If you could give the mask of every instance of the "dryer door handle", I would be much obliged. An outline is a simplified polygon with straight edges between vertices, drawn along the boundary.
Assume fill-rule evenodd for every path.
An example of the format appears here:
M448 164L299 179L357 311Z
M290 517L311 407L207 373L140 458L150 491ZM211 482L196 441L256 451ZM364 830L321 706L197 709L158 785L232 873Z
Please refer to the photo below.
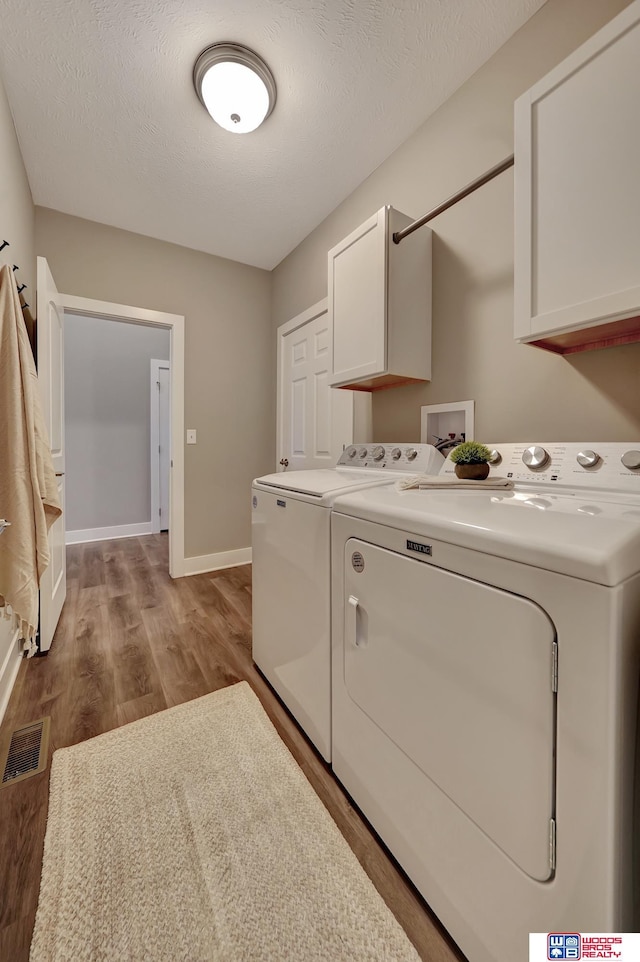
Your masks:
M347 643L358 647L362 647L363 641L358 635L358 621L359 599L352 595L348 597L347 614Z

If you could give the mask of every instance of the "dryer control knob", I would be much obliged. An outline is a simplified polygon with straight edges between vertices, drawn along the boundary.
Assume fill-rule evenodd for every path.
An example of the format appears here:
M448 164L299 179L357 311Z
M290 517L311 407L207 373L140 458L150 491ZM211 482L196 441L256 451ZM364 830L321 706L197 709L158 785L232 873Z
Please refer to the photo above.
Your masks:
M576 458L577 462L584 468L590 468L596 466L600 460L600 456L592 450L585 450L579 452Z
M392 449L391 455L392 459L396 461L400 459L402 453L400 448L396 447Z
M417 456L418 453L416 449L412 447L406 449L406 456L409 461L414 461Z
M621 462L627 468L633 470L640 468L640 450L629 450L622 455Z
M373 460L377 462L382 460L385 455L385 450L383 446L378 445L373 448L372 453Z
M500 464L502 460L502 456L500 452L496 449L492 449L490 455L489 459L489 463L495 465Z
M356 447L352 445L351 445L346 449L346 454L349 459L353 459L356 455L357 451Z
M549 455L547 451L540 446L531 446L526 449L522 456L523 463L530 468L535 469L545 466L549 460Z
M366 457L367 453L367 448L363 446L358 449L358 456L360 459L364 459Z

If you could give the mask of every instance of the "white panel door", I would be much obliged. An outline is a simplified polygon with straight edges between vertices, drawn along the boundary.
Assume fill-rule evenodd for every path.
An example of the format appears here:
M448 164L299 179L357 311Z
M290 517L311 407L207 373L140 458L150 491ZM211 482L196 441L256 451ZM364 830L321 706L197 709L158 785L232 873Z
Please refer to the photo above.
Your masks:
M58 292L46 259L37 257L37 354L38 380L41 394L44 417L50 441L60 503L63 509L62 514L52 526L49 533L50 563L43 575L40 587L40 625L39 646L41 651L49 651L66 595L65 497L64 404L64 345L63 310Z
M160 368L159 373L160 386L159 391L159 461L160 527L160 531L169 531L169 510L170 500L169 495L170 483L170 377L169 366Z
M331 334L326 308L278 338L281 362L279 370L282 381L278 386L278 396L280 400L281 448L278 458L280 469L315 469L333 466L346 444L353 440L353 392L332 390L329 386L331 359Z
M150 440L151 522L153 534L169 530L171 463L171 437L170 364L168 360L151 359L150 368L151 375L150 386Z

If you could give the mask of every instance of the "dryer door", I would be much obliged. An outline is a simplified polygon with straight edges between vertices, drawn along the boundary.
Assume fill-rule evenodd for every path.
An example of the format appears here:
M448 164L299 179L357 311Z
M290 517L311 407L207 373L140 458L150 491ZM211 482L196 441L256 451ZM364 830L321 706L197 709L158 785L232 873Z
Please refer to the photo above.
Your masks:
M540 607L524 598L356 539L350 539L345 546L344 684L349 695L370 720L488 836L533 879L544 880L550 877L549 834L554 808L554 744L555 696L552 689L552 646L555 639L554 625Z

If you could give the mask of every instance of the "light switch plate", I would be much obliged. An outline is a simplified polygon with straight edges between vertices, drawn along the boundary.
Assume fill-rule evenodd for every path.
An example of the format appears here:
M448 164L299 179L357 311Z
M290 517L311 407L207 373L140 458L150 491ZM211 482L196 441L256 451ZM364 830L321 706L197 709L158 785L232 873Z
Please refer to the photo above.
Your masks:
M186 436L186 444L196 444L196 429L187 429Z

